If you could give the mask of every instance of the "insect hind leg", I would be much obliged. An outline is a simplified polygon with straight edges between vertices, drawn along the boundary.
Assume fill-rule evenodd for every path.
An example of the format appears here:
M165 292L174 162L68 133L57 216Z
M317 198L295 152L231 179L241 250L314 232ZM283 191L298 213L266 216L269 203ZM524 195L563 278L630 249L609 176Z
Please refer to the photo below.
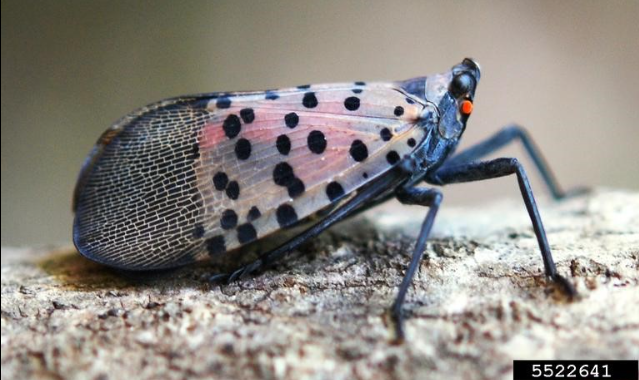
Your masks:
M558 273L551 252L544 227L532 191L528 178L522 165L514 158L499 158L495 160L465 163L454 166L445 166L437 170L435 174L442 184L469 182L495 178L516 174L520 191L533 226L543 261L546 275L557 284L572 299L577 293L572 284L565 278Z
M544 157L539 149L525 129L518 125L510 125L505 127L489 138L470 147L453 156L444 163L443 168L457 166L461 164L473 162L478 160L488 155L517 140L520 140L535 166L539 172L544 182L555 200L584 193L588 190L582 187L576 188L567 192L562 189ZM434 177L431 183L437 183L437 179Z
M409 187L397 189L396 196L401 203L411 205L417 205L429 207L429 210L422 224L418 238L414 248L410 263L407 269L399 288L398 293L389 311L391 319L394 325L395 333L395 340L399 342L403 341L404 337L402 306L405 300L406 294L416 271L423 257L427 240L433 225L435 217L443 198L442 194L439 190L428 188Z

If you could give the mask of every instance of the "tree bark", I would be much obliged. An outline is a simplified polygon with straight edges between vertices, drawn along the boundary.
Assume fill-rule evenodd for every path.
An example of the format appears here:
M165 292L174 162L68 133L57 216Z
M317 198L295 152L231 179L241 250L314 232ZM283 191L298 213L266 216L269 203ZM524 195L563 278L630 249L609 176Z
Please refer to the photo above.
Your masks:
M420 207L402 208L394 212L377 210L343 223L310 242L275 267L252 278L225 286L209 285L202 279L219 268L216 264L200 263L173 271L153 274L121 273L86 260L71 248L2 248L2 378L141 379L219 378L326 379L457 379L461 378L512 379L512 359L635 359L639 357L639 192L597 190L590 194L558 203L541 202L541 212L559 271L574 284L581 296L570 303L544 276L539 249L523 204L515 200L476 207L455 208L444 203L424 260L406 299L406 342L394 345L383 314L393 299L409 259L415 236L426 210Z

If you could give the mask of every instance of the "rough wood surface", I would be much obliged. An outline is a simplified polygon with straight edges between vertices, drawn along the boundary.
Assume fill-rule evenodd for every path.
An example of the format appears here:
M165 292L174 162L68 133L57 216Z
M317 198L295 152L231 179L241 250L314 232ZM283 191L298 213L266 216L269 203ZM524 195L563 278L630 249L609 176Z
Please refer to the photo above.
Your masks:
M217 267L206 263L144 277L121 274L85 260L72 249L2 249L2 378L139 379L201 377L211 378L364 379L455 379L460 378L511 379L512 359L639 358L639 193L598 189L592 194L558 203L542 202L542 213L559 270L575 284L582 298L569 303L545 280L536 242L522 203L512 200L474 208L455 208L445 203L422 265L409 294L407 305L407 341L400 345L390 344L390 333L382 315L395 295L424 210L405 207L393 213L380 210L344 223L304 246L293 258L256 277L227 286L208 286L200 278Z

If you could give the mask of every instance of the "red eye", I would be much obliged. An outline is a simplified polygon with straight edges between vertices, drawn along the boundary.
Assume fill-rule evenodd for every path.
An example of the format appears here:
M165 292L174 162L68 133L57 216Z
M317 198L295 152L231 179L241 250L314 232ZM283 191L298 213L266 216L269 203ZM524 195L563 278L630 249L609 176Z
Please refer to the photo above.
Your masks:
M469 100L464 100L460 105L460 111L463 115L467 115L466 116L471 114L473 110L473 103Z

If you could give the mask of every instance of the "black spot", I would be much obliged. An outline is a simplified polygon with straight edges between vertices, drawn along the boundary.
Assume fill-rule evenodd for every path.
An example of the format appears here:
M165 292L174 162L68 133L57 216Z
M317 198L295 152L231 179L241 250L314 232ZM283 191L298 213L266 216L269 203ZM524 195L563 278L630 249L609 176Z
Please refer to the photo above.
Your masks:
M237 181L231 181L228 185L226 189L226 193L229 198L233 200L239 199L238 198L240 193L240 189L239 185Z
M251 154L252 146L251 148L251 144L248 139L242 138L237 141L237 142L235 146L235 153L238 159L243 160L245 160L249 158Z
M199 144L197 143L192 144L191 157L192 160L196 160L200 158Z
M283 155L288 155L290 151L291 147L291 143L289 138L285 135L279 135L276 141L276 147L279 153Z
M229 179L225 172L218 172L214 175L213 179L213 183L215 188L220 191L225 189L227 187Z
M293 168L289 164L285 162L281 162L276 165L273 172L273 178L275 183L280 186L288 187L292 182L296 178L293 172Z
M326 188L326 193L330 201L334 201L342 197L345 193L345 192L342 186L337 182L333 181L333 182L329 183Z
M240 111L240 115L244 123L251 123L254 121L255 117L254 110L250 108L245 108Z
M307 85L300 85L296 87L299 89L308 89L312 86L309 84L305 84Z
M207 240L206 244L209 255L213 255L220 254L226 252L226 249L224 236L220 235L211 238Z
M413 104L415 103L413 99L407 97L406 100L407 103L409 104Z
M400 159L400 158L399 154L395 151L391 151L387 154L386 158L389 164L393 165L397 163Z
M365 86L366 83L362 81L357 81L353 83L356 85L359 86Z
M367 179L369 176L370 175L366 172L365 171L362 175L364 179Z
M279 98L279 95L276 93L272 91L266 91L265 95L265 99L268 100L275 100Z
M237 236L238 240L241 244L245 244L251 242L257 238L257 233L254 227L251 223L246 223L237 227Z
M357 97L349 97L345 99L344 104L345 108L350 111L354 111L358 109L360 106L360 99Z
M299 121L299 117L295 112L291 112L291 113L286 114L284 118L286 126L290 128L294 128L298 125Z
M360 140L354 140L351 145L350 150L350 154L355 161L360 162L365 160L368 156L368 150L366 145Z
M292 198L295 198L302 194L305 190L305 186L304 184L299 178L295 177L292 181L287 187L289 196Z
M356 89L352 89L352 92L356 94L359 94L363 92L363 90L359 88L354 88Z
M394 115L398 117L402 116L404 113L404 108L401 106L396 106L394 110Z
M286 187L291 198L294 198L302 194L305 190L305 186L303 182L298 178L294 175L293 168L289 164L285 162L281 162L275 166L273 173L273 178L275 183L280 186Z
M309 108L314 108L318 105L318 101L314 92L308 92L304 95L302 103L304 107Z
M228 230L233 228L237 225L238 219L238 217L234 210L228 209L222 213L222 218L221 216L220 222L222 229Z
M218 98L216 102L216 104L217 108L222 109L226 109L230 107L231 105L231 100L227 96L223 96L219 98Z
M240 118L234 114L230 114L225 120L223 124L223 128L225 133L228 138L233 138L237 136L240 132L241 128Z
M383 141L388 141L392 138L392 134L390 130L387 128L383 128L380 132L380 137L381 137Z
M261 213L257 206L252 206L247 215L247 220L249 221L253 221L257 219L261 216Z
M282 227L286 227L291 225L297 222L298 218L297 214L295 210L292 205L286 204L282 204L277 208L276 215L278 223Z
M409 138L407 141L408 146L413 147L416 145L416 140L413 138Z
M196 238L200 238L204 236L205 230L202 224L201 223L197 223L194 228L193 233L193 237Z
M217 98L216 94L213 94L210 96L192 100L188 102L192 109L199 110L207 110L210 102L211 100Z
M307 143L308 147L313 153L320 154L324 152L327 146L327 142L324 134L321 131L315 130L310 132L307 138Z

